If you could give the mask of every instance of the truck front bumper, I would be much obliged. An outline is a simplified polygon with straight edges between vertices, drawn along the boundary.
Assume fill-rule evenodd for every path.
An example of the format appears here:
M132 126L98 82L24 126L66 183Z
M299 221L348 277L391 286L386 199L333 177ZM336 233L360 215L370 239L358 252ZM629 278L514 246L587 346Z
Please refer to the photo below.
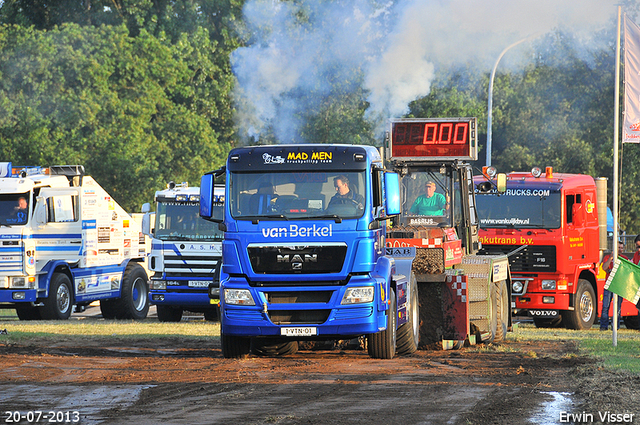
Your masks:
M551 310L570 310L570 294L566 293L559 294L557 293L526 293L523 295L514 295L513 298L515 301L515 308L520 310L521 309L532 310L536 309ZM552 300L554 302L547 302Z
M31 302L35 302L37 298L37 293L36 289L0 289L0 303L14 303Z
M227 307L223 309L222 322L222 333L241 336L282 336L284 328L313 328L316 333L312 336L321 338L342 337L350 337L375 333L386 328L387 324L387 317L385 311L378 312L372 305L365 305L354 308L336 308L332 310L327 320L323 323L296 323L276 324L269 318L269 314L258 308L243 308Z
M207 307L211 306L210 299L207 291L205 287L205 292L192 293L184 292L156 291L149 291L149 297L150 303L153 305L176 306L191 307Z
M388 293L388 284L382 279L360 276L351 278L347 285L305 285L249 287L242 278L232 278L223 284L220 290L221 304L221 329L224 334L243 336L288 336L287 330L296 333L294 328L304 328L302 335L308 335L313 338L340 339L375 333L387 328ZM348 288L374 287L373 301L350 304L341 304ZM251 292L255 305L238 305L225 303L224 294L226 289L237 289Z

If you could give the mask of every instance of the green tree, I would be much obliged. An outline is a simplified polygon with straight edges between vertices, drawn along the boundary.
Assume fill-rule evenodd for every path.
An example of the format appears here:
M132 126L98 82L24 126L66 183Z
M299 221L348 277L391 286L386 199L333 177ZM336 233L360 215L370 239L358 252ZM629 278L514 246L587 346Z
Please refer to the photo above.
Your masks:
M198 64L205 68L214 66L206 60L197 61L198 42L209 39L205 31L192 40L186 37L175 45L159 39L143 30L138 37L131 38L126 27L83 27L71 24L44 31L13 26L0 26L0 146L6 158L17 164L42 165L57 163L80 163L120 203L130 211L137 211L141 204L152 199L153 192L170 180L198 181L201 173L222 164L229 148L228 144L221 143L207 116L198 112L196 94L200 88L193 84L194 74L192 66Z

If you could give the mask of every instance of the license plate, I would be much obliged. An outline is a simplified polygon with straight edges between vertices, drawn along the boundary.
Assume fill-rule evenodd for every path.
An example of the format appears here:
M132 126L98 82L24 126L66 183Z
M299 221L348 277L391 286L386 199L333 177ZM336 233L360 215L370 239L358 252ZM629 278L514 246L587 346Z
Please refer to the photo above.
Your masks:
M189 281L188 284L189 287L205 288L208 287L210 282L209 281L205 281L199 280L201 281Z
M529 316L531 317L548 318L554 318L558 317L559 312L557 311L559 310L529 310Z
M317 335L317 327L294 327L292 328L281 328L281 335L285 336L296 337L313 336Z

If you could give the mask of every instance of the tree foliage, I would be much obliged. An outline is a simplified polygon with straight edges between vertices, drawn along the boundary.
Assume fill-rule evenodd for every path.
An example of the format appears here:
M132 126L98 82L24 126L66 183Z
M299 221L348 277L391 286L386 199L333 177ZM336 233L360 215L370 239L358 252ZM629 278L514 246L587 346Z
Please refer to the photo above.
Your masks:
M165 1L113 0L6 0L0 9L0 141L5 159L15 164L42 165L57 163L80 163L129 211L136 211L170 180L198 182L202 174L222 164L235 136L230 95L234 82L229 63L229 54L237 45L233 27L242 6L242 0Z
M198 91L204 89L193 82L198 76L193 68L206 69L215 67L206 55L198 56L210 40L203 28L191 38L184 37L174 45L158 39L144 30L132 39L124 26L81 27L75 24L65 24L48 31L38 31L32 27L4 26L0 28L0 103L2 110L0 117L0 142L5 159L18 164L37 165L68 163L82 164L116 199L131 211L138 210L141 203L152 200L153 192L170 180L198 180L201 173L222 164L229 146L220 141L206 114L207 104L197 98Z
M243 30L242 11L245 0L4 0L0 7L0 146L5 158L17 164L81 163L124 207L134 212L168 181L198 181L201 174L221 165L236 136L246 130L233 126L234 106L243 100L230 96L236 82L230 66L230 54L243 43L253 43L252 34L236 35ZM498 68L493 87L492 132L492 162L500 171L527 170L534 166L553 166L556 171L608 177L611 201L613 169L614 43L589 50L567 34L556 32L541 38L531 50L529 63L518 69ZM300 124L301 139L308 142L380 144L379 130L388 117L370 117L362 70L355 68L345 75L329 68L308 70L326 85L286 93L307 106L290 119ZM486 152L489 73L470 64L450 70L436 64L436 77L429 94L410 103L408 117L478 117L479 166L483 165ZM621 152L621 225L630 234L640 231L639 145L625 145ZM298 17L305 32L314 20L303 14ZM262 134L259 142L277 142L271 134ZM614 40L611 30L600 35L601 40ZM321 62L333 64L329 54Z

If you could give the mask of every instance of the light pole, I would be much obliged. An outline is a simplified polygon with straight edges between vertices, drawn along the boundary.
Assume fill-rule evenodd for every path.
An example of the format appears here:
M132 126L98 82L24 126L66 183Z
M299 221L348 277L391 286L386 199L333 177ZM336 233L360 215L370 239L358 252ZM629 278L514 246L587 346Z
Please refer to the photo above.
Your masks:
M491 74L488 95L488 105L487 128L486 164L486 166L491 166L492 135L492 106L493 84L497 67L500 61L507 51L516 46L538 35L538 33L535 34L514 43L505 48L501 53L496 61Z

